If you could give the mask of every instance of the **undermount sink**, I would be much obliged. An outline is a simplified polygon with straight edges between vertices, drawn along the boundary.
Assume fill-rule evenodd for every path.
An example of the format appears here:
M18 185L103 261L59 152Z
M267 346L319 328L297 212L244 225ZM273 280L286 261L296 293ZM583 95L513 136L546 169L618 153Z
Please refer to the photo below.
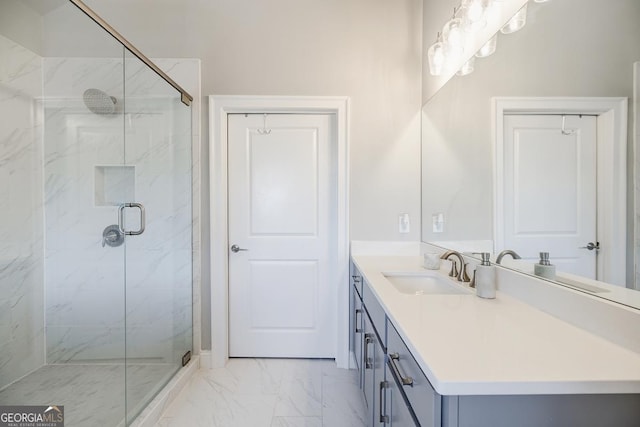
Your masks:
M467 294L472 292L453 283L448 279L435 272L382 272L383 276L401 293L415 295L444 294Z

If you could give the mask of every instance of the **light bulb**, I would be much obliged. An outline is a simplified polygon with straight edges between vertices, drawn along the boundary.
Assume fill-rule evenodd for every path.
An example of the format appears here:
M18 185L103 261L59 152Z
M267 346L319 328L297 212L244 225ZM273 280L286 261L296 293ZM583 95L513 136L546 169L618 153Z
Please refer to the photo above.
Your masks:
M463 17L463 25L466 31L471 32L476 31L482 28L486 25L486 13L489 2L488 0L462 0L461 16Z
M498 0L493 0L487 8L486 15L486 19L489 23L493 24L498 22L501 17L503 5L504 3Z
M495 52L496 51L497 43L497 34L495 34L490 40L481 47L475 55L476 57L483 58L489 56Z
M428 52L428 58L429 68L431 75L438 76L442 73L443 68L445 61L445 56L443 43L438 41L429 47Z
M471 57L456 73L456 75L460 76L464 76L469 74L473 72L474 71L475 57Z
M462 20L459 18L453 18L445 24L443 28L442 37L443 42L447 51L447 56L455 57L461 55L464 49L464 34L462 28Z
M500 31L504 34L510 34L515 32L523 28L526 24L527 4L525 4L507 23Z

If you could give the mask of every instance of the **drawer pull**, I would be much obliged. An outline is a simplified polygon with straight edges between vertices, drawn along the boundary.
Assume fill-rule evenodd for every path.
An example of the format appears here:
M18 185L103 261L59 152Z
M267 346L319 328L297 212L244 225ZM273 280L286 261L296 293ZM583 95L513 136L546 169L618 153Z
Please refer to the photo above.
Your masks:
M362 309L356 309L355 312L354 317L355 329L355 333L361 333L363 332L362 328L358 328L358 314L362 314Z
M400 381L404 386L408 385L413 387L413 379L410 377L402 374L398 364L400 357L398 353L392 353L389 355L391 363L390 363L392 370L395 375Z
M373 334L365 334L364 339L364 355L365 369L372 369L373 365L370 361L369 359L368 352L368 345L374 341Z
M388 384L386 381L382 381L379 385L379 422L385 424L389 423L389 418L388 416L383 414L383 397L384 389L387 388Z

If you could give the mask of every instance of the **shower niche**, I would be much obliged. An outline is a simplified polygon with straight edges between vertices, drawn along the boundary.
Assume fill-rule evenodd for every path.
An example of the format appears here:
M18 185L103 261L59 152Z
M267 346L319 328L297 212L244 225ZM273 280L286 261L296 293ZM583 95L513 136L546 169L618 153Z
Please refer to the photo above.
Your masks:
M94 198L96 207L113 206L117 206L121 204L123 200L135 200L135 166L122 166L105 165L94 167Z

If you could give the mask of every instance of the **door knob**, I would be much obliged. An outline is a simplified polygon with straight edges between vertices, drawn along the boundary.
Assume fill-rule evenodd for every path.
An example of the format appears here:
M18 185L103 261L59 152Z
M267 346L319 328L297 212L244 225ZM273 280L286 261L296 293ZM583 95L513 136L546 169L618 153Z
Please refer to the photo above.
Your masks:
M597 242L594 244L593 242L589 242L586 246L579 248L587 249L590 251L594 250L599 250L600 248L599 242Z
M236 253L240 251L248 251L248 249L241 248L237 245L236 244L232 245L231 248L230 248L232 252Z

